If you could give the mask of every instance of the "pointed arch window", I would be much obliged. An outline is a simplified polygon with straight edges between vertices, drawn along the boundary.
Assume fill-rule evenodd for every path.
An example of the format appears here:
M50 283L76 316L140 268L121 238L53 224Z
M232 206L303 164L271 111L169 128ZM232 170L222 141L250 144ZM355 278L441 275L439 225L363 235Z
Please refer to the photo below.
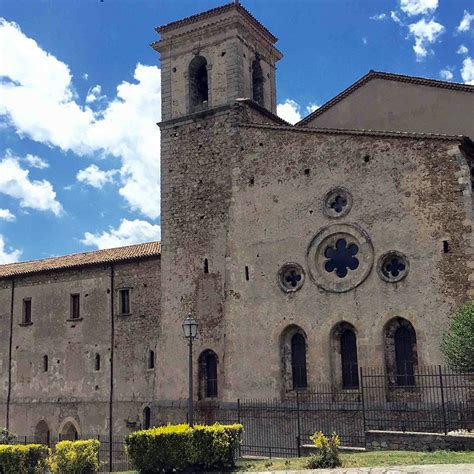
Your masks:
M200 387L199 390L200 398L216 398L218 395L218 361L217 354L211 350L206 350L199 356L199 383Z
M297 333L292 336L291 341L291 358L292 374L293 388L302 388L307 387L307 379L306 356L306 340L302 333Z
M151 426L151 410L148 406L144 408L143 413L143 429L149 429Z
M190 62L188 71L189 85L189 96L191 112L198 110L207 106L209 93L208 88L208 81L207 60L202 56L197 56Z
M342 386L344 389L359 388L358 366L357 349L356 335L353 329L347 328L342 331L340 338L341 365L342 373Z
M414 330L412 332L408 326L400 326L396 331L394 336L395 344L395 354L397 373L397 385L402 386L411 386L415 385L414 368L414 359L413 348L416 342Z
M262 68L260 62L260 58L257 57L252 64L252 97L254 101L258 104L263 107L264 105L264 78Z

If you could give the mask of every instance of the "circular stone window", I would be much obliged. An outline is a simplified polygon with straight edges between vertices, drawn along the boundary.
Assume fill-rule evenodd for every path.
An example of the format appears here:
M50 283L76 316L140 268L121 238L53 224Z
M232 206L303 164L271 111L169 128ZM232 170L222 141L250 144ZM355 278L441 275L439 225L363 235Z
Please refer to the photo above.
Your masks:
M324 198L323 205L323 210L325 214L329 217L336 218L341 217L347 215L350 210L352 206L352 197L350 193L343 188L335 188L328 192Z
M364 230L354 224L336 224L323 228L312 240L307 251L307 265L310 277L317 286L327 291L340 293L348 291L360 285L369 275L373 265L374 252L370 238Z
M286 263L280 270L278 274L278 278L281 288L286 292L294 292L298 290L303 286L304 280L304 271L302 267L296 263Z
M382 279L388 282L396 282L402 280L407 275L409 267L409 263L407 257L401 253L396 251L390 251L380 257L377 270L379 274Z

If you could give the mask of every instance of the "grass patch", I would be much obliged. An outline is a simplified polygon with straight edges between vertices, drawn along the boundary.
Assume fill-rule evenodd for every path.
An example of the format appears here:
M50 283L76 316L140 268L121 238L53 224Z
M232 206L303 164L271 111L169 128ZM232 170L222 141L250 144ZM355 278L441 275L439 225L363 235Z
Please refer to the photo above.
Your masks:
M397 466L404 465L445 464L474 463L474 451L462 452L445 451L425 452L399 451L371 451L373 452L350 453L340 453L344 468ZM230 472L279 471L305 469L308 458L302 457L303 458L271 459L254 460L246 459L240 459L235 469ZM136 474L138 471L128 471L119 474Z

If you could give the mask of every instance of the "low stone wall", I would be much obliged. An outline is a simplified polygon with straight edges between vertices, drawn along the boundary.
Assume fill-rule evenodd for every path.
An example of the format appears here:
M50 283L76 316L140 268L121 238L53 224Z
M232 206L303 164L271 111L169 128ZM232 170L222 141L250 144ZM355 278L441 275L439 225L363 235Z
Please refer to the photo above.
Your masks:
M370 430L365 433L366 437L366 450L399 450L422 451L447 450L463 451L474 450L474 434L450 434L446 435L442 434L413 432Z

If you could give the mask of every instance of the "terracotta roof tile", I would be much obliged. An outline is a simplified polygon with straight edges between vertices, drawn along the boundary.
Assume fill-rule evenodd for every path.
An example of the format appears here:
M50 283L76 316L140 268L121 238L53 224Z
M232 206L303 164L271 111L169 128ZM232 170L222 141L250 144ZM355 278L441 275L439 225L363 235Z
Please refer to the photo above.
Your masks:
M273 42L277 42L277 38L245 8L239 3L232 2L210 10L184 18L155 28L158 33L162 33L178 27L184 26L213 16L234 9L241 13L256 27L267 35Z
M161 242L150 242L140 244L88 252L80 253L64 256L54 257L38 260L0 265L0 280L17 276L33 274L57 270L63 270L83 267L100 264L125 262L126 261L157 256L161 255Z
M322 114L337 103L368 82L373 79L382 79L401 82L453 90L467 92L474 92L474 85L465 84L431 79L385 72L371 71L339 94L324 104L319 108L296 124L297 127L303 125Z

